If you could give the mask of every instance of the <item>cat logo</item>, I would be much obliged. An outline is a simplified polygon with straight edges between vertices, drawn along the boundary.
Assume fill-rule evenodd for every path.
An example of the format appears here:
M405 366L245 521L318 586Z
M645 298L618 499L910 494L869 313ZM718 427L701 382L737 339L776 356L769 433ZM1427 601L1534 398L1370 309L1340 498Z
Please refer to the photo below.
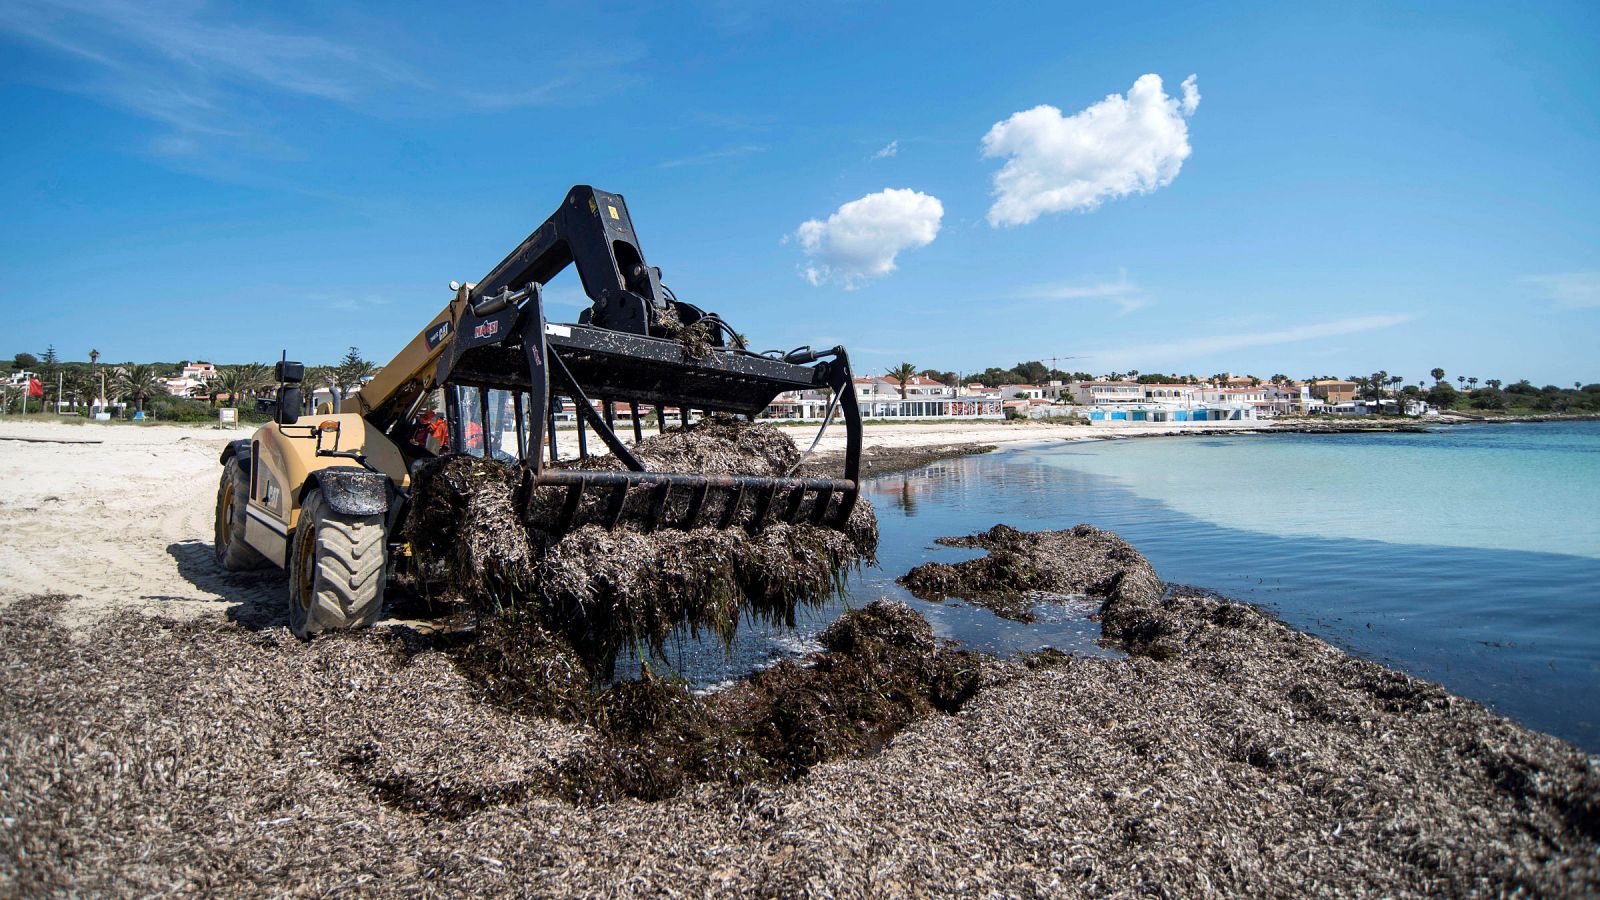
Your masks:
M491 321L478 325L474 328L473 335L474 339L479 339L492 336L498 333L500 323L497 321Z
M429 349L431 350L438 346L450 333L451 329L451 324L448 320L441 323L426 334L426 342Z

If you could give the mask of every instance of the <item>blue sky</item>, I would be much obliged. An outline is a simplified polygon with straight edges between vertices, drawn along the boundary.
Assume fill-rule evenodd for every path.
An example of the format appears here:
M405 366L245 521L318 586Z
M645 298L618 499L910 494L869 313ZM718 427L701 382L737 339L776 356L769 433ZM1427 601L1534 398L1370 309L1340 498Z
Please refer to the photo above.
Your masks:
M1436 365L1458 374L1564 383L1600 379L1600 7L1593 4L1171 6L907 4L566 4L517 8L390 4L250 4L8 0L0 9L0 107L10 134L0 147L0 353L56 347L66 358L268 360L282 349L309 362L333 361L349 343L383 362L448 299L446 282L479 278L580 182L626 195L646 253L680 297L721 313L762 348L845 341L861 371L901 362L964 371L1036 358L1079 356L1061 368L1345 375L1383 368L1417 381ZM558 315L577 316L577 289L569 274L551 288Z

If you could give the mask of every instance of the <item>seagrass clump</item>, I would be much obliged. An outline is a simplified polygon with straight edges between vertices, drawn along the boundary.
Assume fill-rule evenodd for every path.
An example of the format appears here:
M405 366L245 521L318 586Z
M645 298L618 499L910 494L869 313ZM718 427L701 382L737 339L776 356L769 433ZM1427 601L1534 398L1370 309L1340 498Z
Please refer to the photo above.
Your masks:
M588 522L561 534L551 531L566 489L540 488L528 496L526 475L511 466L471 457L450 457L421 467L415 477L405 531L422 570L441 574L444 590L457 592L482 610L531 607L544 626L566 639L595 672L604 674L622 649L660 650L673 633L712 634L730 642L742 618L793 624L799 605L824 603L837 593L848 570L873 557L877 541L876 523L869 500L859 499L844 530L809 523L806 505L797 524L775 522L758 531L743 527L646 528L641 504L649 504L648 491L630 499L621 522L610 530L598 524L604 491L587 498L575 521ZM713 417L639 441L633 449L651 471L786 476L801 458L789 437L769 427ZM668 496L666 521L682 516L689 502L687 490ZM608 456L572 464L581 469L615 469L621 464ZM725 510L708 501L703 522L716 523ZM746 517L753 499L745 496L739 508Z
M985 549L986 556L953 564L934 562L921 564L897 580L919 598L936 600L954 596L991 610L1002 617L1030 623L1035 617L1031 609L1045 595L1081 594L1102 602L1121 594L1152 599L1160 595L1161 585L1148 561L1118 536L1083 523L1069 530L1026 532L1001 524L985 532L963 537L938 538L936 543L947 546Z

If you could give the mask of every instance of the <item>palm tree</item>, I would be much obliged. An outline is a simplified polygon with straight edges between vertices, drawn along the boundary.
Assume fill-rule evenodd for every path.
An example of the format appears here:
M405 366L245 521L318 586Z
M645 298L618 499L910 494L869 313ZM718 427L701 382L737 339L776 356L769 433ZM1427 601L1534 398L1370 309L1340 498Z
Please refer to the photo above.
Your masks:
M138 364L117 368L112 389L118 398L133 401L138 411L143 411L146 400L165 389L163 380L153 367L147 364Z
M92 373L79 369L74 368L66 371L64 382L64 388L66 396L74 407L80 406L91 406L98 389L98 382Z
M1467 380L1469 385L1475 390L1480 378L1475 377L1469 377Z
M322 366L315 366L305 369L303 383L305 387L303 394L305 407L304 412L310 413L315 411L315 392L320 387L325 387L332 393L337 395L338 383L336 372L332 367ZM336 395L333 402L336 409L339 402Z
M916 376L918 370L912 363L903 362L900 364L887 370L888 377L898 383L901 399L906 399L908 395L908 385Z
M1488 379L1485 383L1490 389L1498 390L1504 382L1499 379Z
M263 365L258 362L224 368L220 381L221 390L229 394L229 406L236 409L240 397L247 394L253 396L270 383L270 371Z
M1437 384L1443 381L1447 372L1442 368L1437 367L1431 370L1430 374L1435 380Z
M1457 376L1458 383L1464 388L1465 386L1466 376Z

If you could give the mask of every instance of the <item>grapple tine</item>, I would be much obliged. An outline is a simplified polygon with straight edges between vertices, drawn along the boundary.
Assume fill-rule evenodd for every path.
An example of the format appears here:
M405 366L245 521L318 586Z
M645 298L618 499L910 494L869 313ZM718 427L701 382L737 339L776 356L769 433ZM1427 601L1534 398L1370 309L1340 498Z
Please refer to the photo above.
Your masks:
M691 530L697 527L710 487L709 483L702 483L693 488L682 525L685 530Z
M809 517L812 524L822 524L824 520L834 492L831 488L826 487L818 490L813 508Z
M646 526L646 530L653 530L659 527L665 508L671 488L671 481L663 478L654 488Z
M588 479L581 479L568 487L560 518L559 529L564 531L570 528L574 520L584 492L588 483Z
M795 487L789 493L788 502L783 517L784 522L792 524L797 520L806 492L803 487Z
M737 520L739 508L742 504L744 493L744 488L742 483L734 488L732 497L724 511L718 527L724 529L731 527Z
M587 458L588 454L587 449L587 445L586 430L583 416L579 415L576 422L579 453L580 458Z
M642 427L639 417L639 406L637 402L630 402L629 404L632 427L636 443L643 440Z
M620 521L629 487L626 483L618 483L614 488L612 493L608 500L605 522L605 528L609 530L614 529Z
M558 404L558 398L551 394L546 426L546 432L548 444L548 453L550 462L555 463L558 459L556 428L556 408Z
M763 527L763 522L774 498L776 486L769 484L758 489L752 517L747 526L752 533L757 532Z

